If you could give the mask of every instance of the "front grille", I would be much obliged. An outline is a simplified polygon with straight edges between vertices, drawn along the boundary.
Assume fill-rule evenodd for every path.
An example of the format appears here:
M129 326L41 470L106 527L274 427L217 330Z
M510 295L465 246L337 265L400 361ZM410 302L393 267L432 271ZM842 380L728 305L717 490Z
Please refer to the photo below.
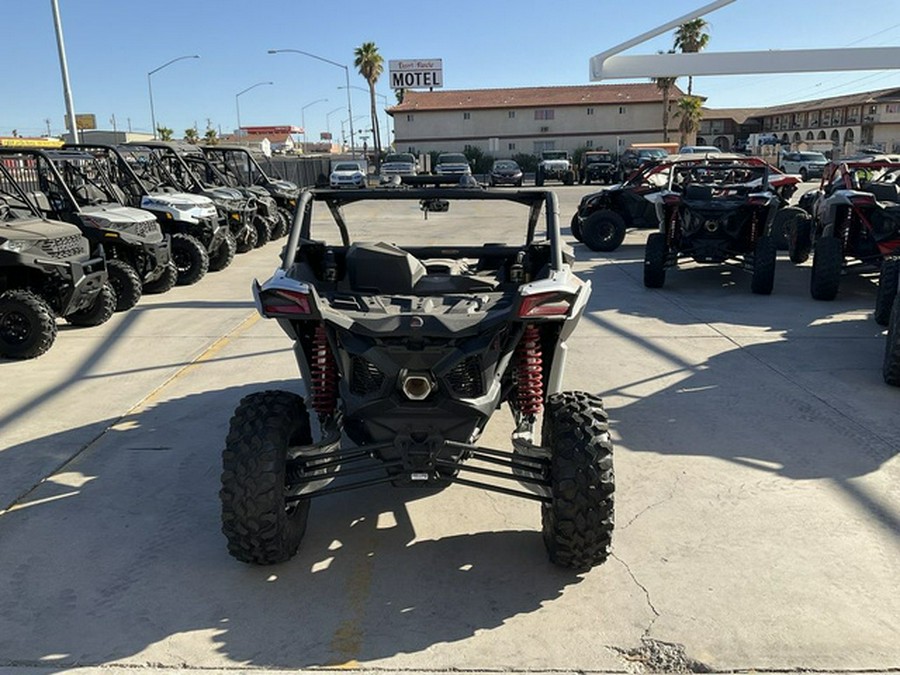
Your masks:
M447 374L446 379L450 387L457 395L468 398L475 398L483 395L484 391L484 387L481 366L478 358L473 356L467 358L459 363Z
M62 259L81 256L88 253L88 248L87 241L80 235L70 235L68 236L43 240L40 244L41 250L47 255L53 258Z
M162 240L162 235L160 227L156 220L148 221L136 223L133 225L132 229L136 236L154 243Z
M365 396L379 391L384 381L384 375L374 364L363 358L358 356L352 356L350 387L350 392L356 395Z

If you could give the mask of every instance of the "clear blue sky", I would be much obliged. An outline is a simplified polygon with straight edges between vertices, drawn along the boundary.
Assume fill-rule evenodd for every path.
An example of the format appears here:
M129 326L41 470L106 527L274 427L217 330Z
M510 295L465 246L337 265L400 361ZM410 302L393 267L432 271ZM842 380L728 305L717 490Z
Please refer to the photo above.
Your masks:
M705 4L707 0L646 0L636 3L608 0L453 0L449 2L394 0L383 2L284 0L59 0L76 113L96 113L99 128L111 128L110 119L115 114L118 128L150 131L147 73L179 55L200 54L200 60L182 60L152 75L156 122L174 129L177 136L196 123L202 133L208 122L227 134L236 127L235 94L261 81L274 81L240 96L241 121L244 125L301 124L303 106L310 140L328 125L337 138L347 113L344 70L297 54L267 54L268 49L297 48L351 66L351 86L364 87L366 82L352 69L353 49L366 41L376 42L386 67L378 92L395 101L387 81L388 59L443 58L445 89L490 88L588 84L588 60L593 55ZM900 1L850 4L836 0L800 1L738 0L733 4L708 15L709 51L892 46L900 44ZM0 95L0 134L38 135L46 132L48 119L52 134L62 133L65 109L50 0L0 0L2 89ZM710 107L751 107L900 86L900 70L893 71L695 78L694 92L706 96ZM672 47L671 33L632 49L630 53L652 53ZM368 94L351 89L354 117L368 112Z

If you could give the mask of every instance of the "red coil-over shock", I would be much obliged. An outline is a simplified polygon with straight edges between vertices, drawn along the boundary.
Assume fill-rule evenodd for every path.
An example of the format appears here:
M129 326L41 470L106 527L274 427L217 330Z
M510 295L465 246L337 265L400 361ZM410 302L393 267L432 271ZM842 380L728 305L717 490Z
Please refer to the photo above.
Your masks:
M337 370L335 360L330 347L324 325L320 323L316 327L313 339L310 362L312 408L320 415L330 415L335 412L337 393Z
M542 372L543 364L539 330L534 324L528 324L516 348L515 360L516 406L520 413L524 415L536 415L542 410L543 398L543 381Z

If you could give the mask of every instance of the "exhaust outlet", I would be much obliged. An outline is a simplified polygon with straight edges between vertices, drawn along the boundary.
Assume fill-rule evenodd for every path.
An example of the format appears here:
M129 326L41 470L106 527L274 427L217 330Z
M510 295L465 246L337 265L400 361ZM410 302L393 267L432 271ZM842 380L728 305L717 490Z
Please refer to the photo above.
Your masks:
M430 395L434 388L433 380L427 375L419 374L407 374L402 377L401 384L401 389L406 397L411 400L418 401L424 400Z

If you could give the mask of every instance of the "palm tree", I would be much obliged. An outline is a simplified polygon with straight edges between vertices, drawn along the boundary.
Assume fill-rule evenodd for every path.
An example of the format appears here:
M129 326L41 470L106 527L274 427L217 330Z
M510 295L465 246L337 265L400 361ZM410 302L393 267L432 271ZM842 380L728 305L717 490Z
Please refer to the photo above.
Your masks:
M658 90L662 92L663 100L662 122L663 124L663 141L668 143L669 137L669 129L668 131L669 115L670 91L676 83L678 77L653 77L649 79L656 85ZM669 50L669 53L674 53L674 50Z
M376 108L375 85L378 79L383 72L383 58L378 52L377 46L372 42L366 42L354 50L355 57L354 66L358 68L359 72L368 83L370 96L370 109L372 122L376 169L379 167L381 155L381 141Z
M710 38L709 34L702 31L709 25L703 18L697 18L681 25L675 32L674 48L679 50L683 53L696 53L707 47ZM688 96L692 96L692 76L689 76L688 91Z
M697 133L703 113L702 108L702 98L693 96L683 96L677 103L677 110L675 114L679 118L680 146L691 145L695 143Z
M173 136L173 129L162 126L157 126L157 132L161 140L166 141L171 141Z
M199 139L198 132L196 128L192 127L184 130L184 139L187 143L196 145Z
M218 145L218 140L217 131L211 127L207 127L207 128L204 134L204 140L205 144L210 145Z

